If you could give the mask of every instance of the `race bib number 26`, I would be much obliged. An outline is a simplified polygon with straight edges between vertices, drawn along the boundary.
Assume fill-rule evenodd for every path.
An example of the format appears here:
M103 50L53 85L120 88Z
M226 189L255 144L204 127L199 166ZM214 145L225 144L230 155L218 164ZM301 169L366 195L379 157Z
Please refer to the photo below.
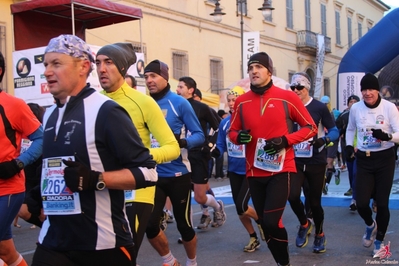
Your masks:
M64 170L65 166L62 162L63 159L68 160L74 160L74 157L58 157L54 158L49 158L43 159L41 183L41 193L43 201L43 207L45 215L64 215L77 214L81 213L81 208L80 204L79 193L74 193L66 186L64 178Z

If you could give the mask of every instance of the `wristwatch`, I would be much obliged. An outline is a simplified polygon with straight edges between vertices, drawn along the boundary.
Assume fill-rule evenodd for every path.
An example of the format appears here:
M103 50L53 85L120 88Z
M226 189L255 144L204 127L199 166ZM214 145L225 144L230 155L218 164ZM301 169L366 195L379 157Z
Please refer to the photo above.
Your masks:
M388 133L388 136L389 140L392 140L392 134Z
M22 170L24 167L24 163L18 159L15 159L16 162L19 169Z
M100 191L105 189L106 187L106 183L105 185L104 179L102 173L100 173L98 179L98 181L96 185L96 189Z

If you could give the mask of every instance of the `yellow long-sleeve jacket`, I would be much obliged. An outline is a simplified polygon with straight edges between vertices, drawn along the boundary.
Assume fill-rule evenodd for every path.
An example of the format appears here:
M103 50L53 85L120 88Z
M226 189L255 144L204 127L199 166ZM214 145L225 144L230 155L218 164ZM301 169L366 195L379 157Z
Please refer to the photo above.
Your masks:
M129 114L142 140L145 147L149 148L150 152L157 164L164 163L176 159L180 154L180 149L174 135L166 121L163 113L158 104L151 97L133 89L125 82L119 89L114 92L108 93L104 91L101 92L115 101L125 109ZM134 195L130 201L154 204L155 186L133 191Z

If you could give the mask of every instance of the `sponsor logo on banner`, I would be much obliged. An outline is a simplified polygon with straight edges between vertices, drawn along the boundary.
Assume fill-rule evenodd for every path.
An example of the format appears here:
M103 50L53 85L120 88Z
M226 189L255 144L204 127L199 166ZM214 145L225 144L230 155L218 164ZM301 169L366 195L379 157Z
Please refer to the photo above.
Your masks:
M41 94L51 93L50 92L48 88L47 83L41 83Z
M30 74L31 70L31 63L29 59L24 57L22 58L20 58L16 64L16 71L18 76L22 78L26 77Z
M35 76L27 76L29 77L19 78L15 78L14 81L14 87L15 89L20 88L35 86Z
M34 60L35 64L42 64L44 60L44 54L40 54L42 55L36 55L34 56Z

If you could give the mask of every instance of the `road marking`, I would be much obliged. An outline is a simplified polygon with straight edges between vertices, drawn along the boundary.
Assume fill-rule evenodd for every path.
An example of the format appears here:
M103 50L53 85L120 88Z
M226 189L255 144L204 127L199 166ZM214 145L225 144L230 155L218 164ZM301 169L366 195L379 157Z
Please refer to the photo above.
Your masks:
M334 190L333 186L329 186L330 190L329 190L327 195L322 195L322 205L328 207L326 206L335 207L349 207L351 200L351 196L343 196L344 192L340 191L334 191ZM213 187L212 189L214 193L216 198L222 199L225 204L234 204L232 199L232 195L230 185L225 185L223 186ZM399 194L395 194L391 193L390 196L390 210L399 210ZM192 191L192 204L194 205L198 203L194 199L194 194ZM302 192L301 197L302 201L304 197ZM394 188L392 192L395 192ZM250 199L250 205L252 202Z
M21 252L19 253L23 256L32 254L36 251L35 250L31 250L29 251Z

